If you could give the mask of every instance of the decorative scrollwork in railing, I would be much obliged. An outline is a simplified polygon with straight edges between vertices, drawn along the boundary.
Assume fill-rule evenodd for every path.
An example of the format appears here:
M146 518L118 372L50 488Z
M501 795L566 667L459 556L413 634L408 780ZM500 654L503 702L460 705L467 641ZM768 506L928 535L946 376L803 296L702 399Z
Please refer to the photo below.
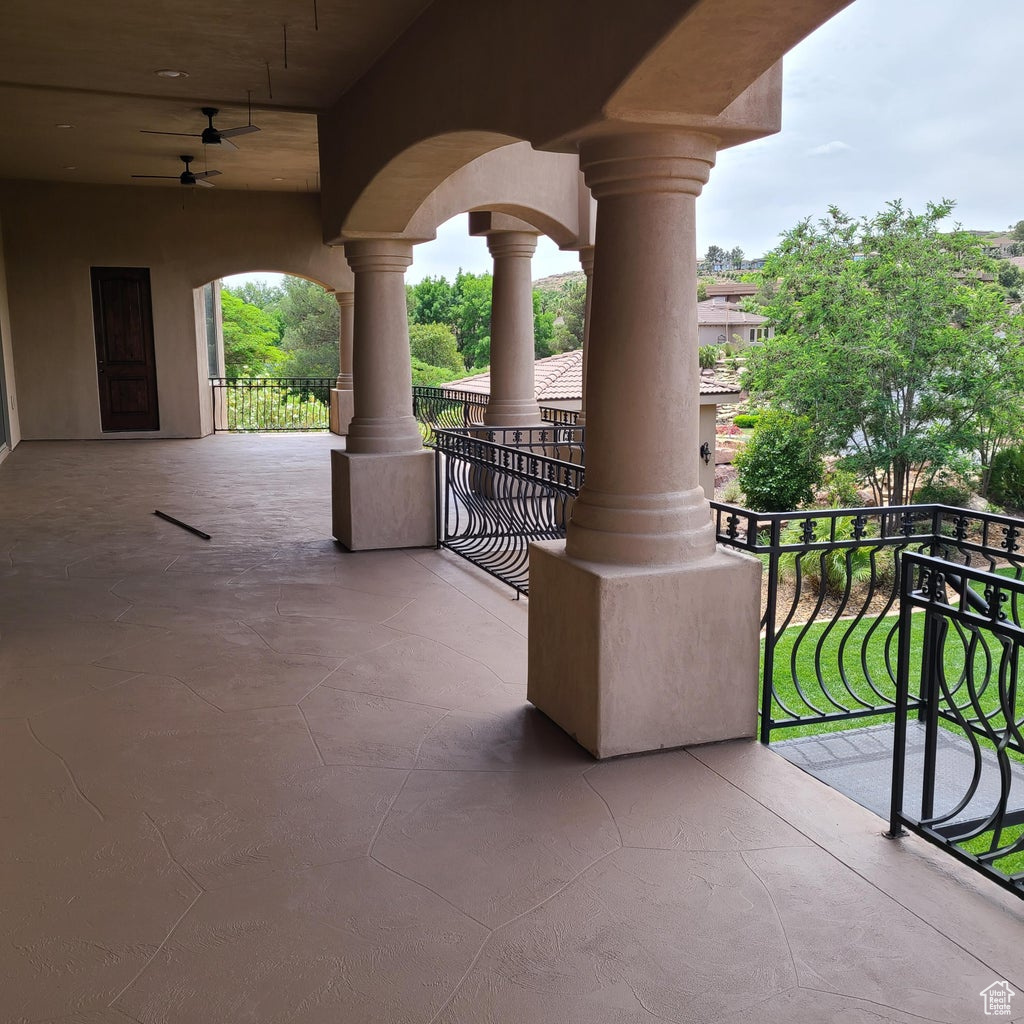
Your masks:
M718 542L748 551L760 557L765 567L762 604L763 656L760 737L766 744L774 730L892 715L895 697L900 563L906 551L938 556L949 562L954 577L957 566L972 566L1024 578L1024 556L1010 548L1022 524L1011 518L934 505L826 510L792 513L760 513L713 501L712 507ZM1011 594L1009 616L1017 622L1024 603ZM979 607L990 604L980 591L971 591L966 599Z
M582 456L582 428L555 427L508 430L435 431L434 441L438 462L438 544L462 556L523 594L529 591L529 546L533 541L563 539L570 509L582 482L582 461L572 461L572 455ZM506 433L519 438L516 448L504 443Z
M900 587L901 609L897 679L890 836L900 836L907 827L1017 894L1024 897L1024 706L1018 686L1024 631L1019 620L1002 609L1015 609L1024 595L1024 581L956 565L908 551L903 558ZM910 727L915 728L918 749L911 756ZM987 607L972 597L984 593Z

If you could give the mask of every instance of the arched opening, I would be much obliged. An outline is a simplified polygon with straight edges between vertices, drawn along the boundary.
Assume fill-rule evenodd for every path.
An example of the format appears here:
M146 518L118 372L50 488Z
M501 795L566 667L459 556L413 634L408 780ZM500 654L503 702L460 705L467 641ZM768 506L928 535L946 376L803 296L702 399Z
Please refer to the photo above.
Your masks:
M214 432L326 432L330 425L331 392L339 376L339 309L334 290L312 276L274 271L250 271L213 279L195 289L197 347L204 352L210 391L210 430Z

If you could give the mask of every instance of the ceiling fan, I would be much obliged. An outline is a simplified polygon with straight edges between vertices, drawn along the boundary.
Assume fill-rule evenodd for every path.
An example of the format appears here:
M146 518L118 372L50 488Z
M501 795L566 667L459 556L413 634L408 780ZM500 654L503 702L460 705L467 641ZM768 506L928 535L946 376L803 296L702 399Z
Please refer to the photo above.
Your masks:
M213 119L219 112L218 108L208 107L202 107L201 112L208 120L208 126L200 133L184 133L149 130L140 130L142 133L200 138L204 145L221 145L234 149L238 148L230 140L231 138L260 131L259 127L252 124L251 111L250 107L249 124L227 129L219 129L214 126Z
M178 158L184 163L186 169L179 175L147 175L133 174L131 178L141 178L175 180L179 181L181 185L192 186L214 187L213 183L205 179L222 174L219 170L208 170L200 172L193 172L190 168L190 164L195 158L190 155L182 155Z

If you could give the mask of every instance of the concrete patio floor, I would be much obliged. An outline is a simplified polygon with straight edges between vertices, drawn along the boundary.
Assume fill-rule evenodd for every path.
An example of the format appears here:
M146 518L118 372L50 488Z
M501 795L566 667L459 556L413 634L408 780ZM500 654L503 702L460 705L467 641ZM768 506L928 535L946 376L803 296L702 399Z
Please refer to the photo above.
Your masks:
M24 442L0 470L0 1022L278 1024L639 1024L653 1021L803 1024L985 1020L980 991L1004 979L1018 995L1011 1020L1024 1020L1024 904L915 838L884 840L878 818L756 743L741 741L597 764L525 702L526 603L451 555L430 550L349 554L330 541L329 450L336 438L217 436L200 441ZM151 515L157 507L212 534L207 543Z

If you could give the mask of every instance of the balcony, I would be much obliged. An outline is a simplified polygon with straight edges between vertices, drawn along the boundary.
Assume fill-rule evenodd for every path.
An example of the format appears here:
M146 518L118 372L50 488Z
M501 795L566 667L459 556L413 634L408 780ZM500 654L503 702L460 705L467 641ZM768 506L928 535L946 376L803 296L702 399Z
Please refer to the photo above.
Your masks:
M969 1021L983 1018L982 990L1004 979L1017 992L1024 983L1020 901L912 835L895 843L882 837L887 824L752 740L597 763L525 702L526 604L447 550L346 553L330 540L329 436L216 435L201 441L22 443L0 468L0 758L3 762L0 1021L128 1022L609 1022ZM152 515L156 508L212 535L207 542Z

